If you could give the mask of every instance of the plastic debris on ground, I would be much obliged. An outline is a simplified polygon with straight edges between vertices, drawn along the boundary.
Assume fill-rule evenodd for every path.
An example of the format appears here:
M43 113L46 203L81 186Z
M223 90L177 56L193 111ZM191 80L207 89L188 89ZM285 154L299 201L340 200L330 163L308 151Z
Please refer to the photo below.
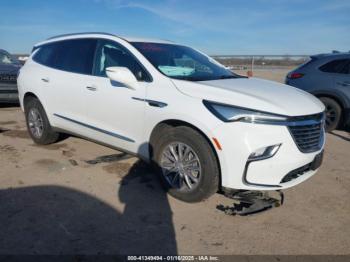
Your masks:
M249 191L241 190L237 191L225 192L224 195L234 201L232 206L217 205L217 209L223 212L228 215L238 215L243 216L255 214L275 207L279 207L283 204L284 200L284 196L283 192L279 191Z

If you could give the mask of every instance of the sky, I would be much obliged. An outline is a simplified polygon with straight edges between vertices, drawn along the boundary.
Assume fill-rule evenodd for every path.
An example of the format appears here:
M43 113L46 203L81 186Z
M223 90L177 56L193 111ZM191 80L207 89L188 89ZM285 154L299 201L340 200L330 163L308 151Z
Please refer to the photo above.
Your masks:
M247 55L252 54L305 55L328 52L333 50L350 51L350 0L344 0L194 0L1 0L0 33L0 48L5 49L13 53L29 53L35 43L59 34L82 32L106 32L124 36L132 36L165 39L192 46L211 55Z

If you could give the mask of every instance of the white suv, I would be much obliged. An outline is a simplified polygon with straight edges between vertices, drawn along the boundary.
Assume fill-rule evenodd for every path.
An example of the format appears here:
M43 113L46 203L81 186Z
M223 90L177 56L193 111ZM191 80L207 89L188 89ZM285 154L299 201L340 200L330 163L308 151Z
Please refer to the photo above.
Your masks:
M236 75L208 56L194 49L167 41L143 39L123 38L103 33L85 33L54 37L36 45L30 57L20 71L18 83L21 106L25 113L28 129L33 140L39 144L47 144L56 142L60 132L72 133L135 155L155 165L156 169L170 194L179 199L189 202L201 201L219 190L228 189L259 190L280 190L296 185L312 176L320 166L325 139L324 130L324 106L319 100L307 93L289 86L273 82Z

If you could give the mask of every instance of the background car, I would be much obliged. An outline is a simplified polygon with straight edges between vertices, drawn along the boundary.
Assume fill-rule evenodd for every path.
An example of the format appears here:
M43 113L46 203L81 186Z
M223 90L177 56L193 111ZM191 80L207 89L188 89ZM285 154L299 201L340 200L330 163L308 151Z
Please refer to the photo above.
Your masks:
M337 53L313 55L310 60L289 73L286 79L286 84L302 89L318 97L326 106L326 130L329 132L343 125L350 125L350 53Z
M21 67L21 63L15 58L5 50L0 49L0 102L18 102L18 94L17 85L16 80L17 82L17 76L18 72Z

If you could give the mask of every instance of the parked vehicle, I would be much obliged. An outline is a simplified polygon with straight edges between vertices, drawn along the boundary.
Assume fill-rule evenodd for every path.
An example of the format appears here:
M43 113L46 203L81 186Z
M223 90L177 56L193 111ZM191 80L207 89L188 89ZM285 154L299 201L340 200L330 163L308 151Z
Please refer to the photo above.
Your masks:
M86 33L54 37L35 46L32 54L20 71L18 81L21 106L25 113L29 133L37 144L48 144L56 142L60 132L72 133L136 155L153 164L170 194L179 199L189 202L201 201L219 190L232 189L263 190L280 190L296 185L314 175L321 163L324 144L324 106L318 99L307 93L289 86L263 80L238 76L208 56L191 48L167 41L117 37L113 35L100 33Z
M17 78L17 74L21 66L20 62L4 50L0 49L0 102L7 102L11 103L14 102L18 102L18 93L16 80Z
M350 53L332 53L330 54L323 54L312 56L309 61L289 73L286 78L286 84L299 88L312 94L319 98L324 104L326 108L326 130L330 132L340 126L350 124Z

